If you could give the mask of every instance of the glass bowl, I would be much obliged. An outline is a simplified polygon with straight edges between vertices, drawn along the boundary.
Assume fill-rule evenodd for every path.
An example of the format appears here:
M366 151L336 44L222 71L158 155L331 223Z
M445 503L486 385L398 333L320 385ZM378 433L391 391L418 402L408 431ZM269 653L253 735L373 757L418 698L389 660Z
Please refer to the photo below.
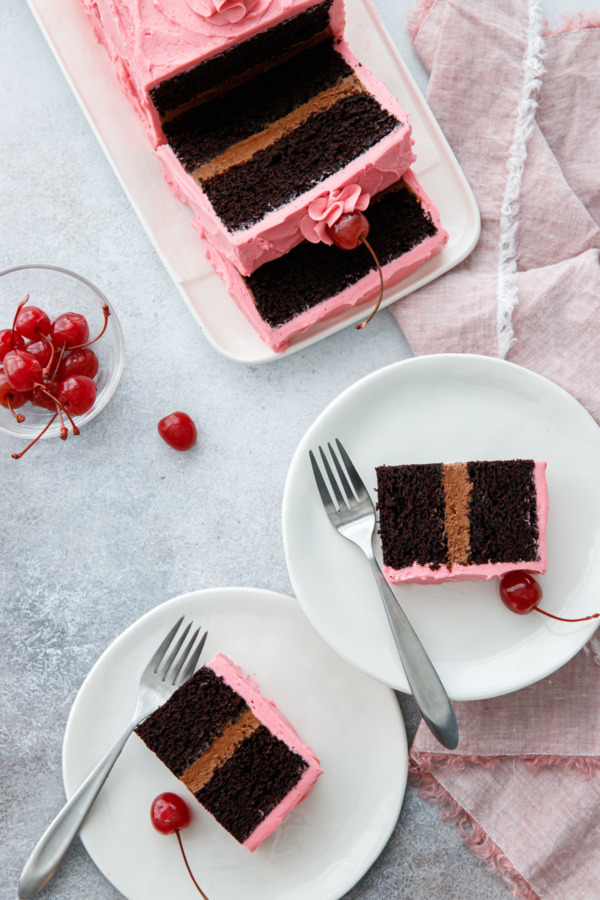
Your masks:
M83 426L102 411L114 393L121 377L124 363L124 344L121 326L113 307L99 290L83 277L63 268L46 265L29 265L11 268L0 273L0 330L11 327L18 303L29 293L29 306L37 306L44 310L52 321L59 315L66 312L78 312L85 316L89 325L90 341L100 332L104 321L103 306L108 303L110 314L105 334L91 347L98 357L99 369L96 379L97 391L95 403L89 411L74 418L78 426ZM0 404L0 432L30 440L37 436L52 416L51 412L28 402L17 411L25 415L25 422L18 423L7 408ZM61 428L57 418L44 434L44 438L57 435Z

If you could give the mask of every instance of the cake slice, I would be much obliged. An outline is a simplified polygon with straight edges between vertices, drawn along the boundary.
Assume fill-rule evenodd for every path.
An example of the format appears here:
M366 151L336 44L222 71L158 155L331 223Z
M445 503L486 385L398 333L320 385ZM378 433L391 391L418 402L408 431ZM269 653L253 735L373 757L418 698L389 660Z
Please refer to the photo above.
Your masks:
M142 740L228 832L252 852L279 826L284 818L313 788L322 770L314 753L301 739L288 721L271 701L262 696L256 683L224 655L218 654L211 662L204 666L136 729Z
M384 86L355 58L344 41L322 40L262 73L184 113L165 125L166 142L156 149L167 181L180 199L190 205L195 215L194 225L219 253L247 276L264 263L282 255L303 240L299 225L311 202L324 193L355 183L365 193L374 194L396 181L415 159L408 117Z
M106 47L117 73L122 88L142 119L154 147L165 141L163 126L184 111L262 71L266 71L277 60L291 55L323 38L341 35L344 27L343 0L81 0L97 36Z
M546 569L545 535L548 509L548 496L545 476L546 462L516 459L512 460L382 466L377 468L379 530L383 552L384 574L392 583L415 582L432 583L441 581L500 577L507 572L518 570L542 574Z
M362 246L350 251L322 243L314 243L304 240L282 257L266 263L246 278L208 242L207 254L214 267L224 280L230 295L264 341L278 352L285 351L294 336L304 332L316 323L339 314L347 308L375 299L379 295L380 280L374 261L367 249ZM365 213L370 223L369 241L381 263L385 288L392 287L405 278L445 246L448 236L440 223L439 213L410 169L400 180L371 199Z

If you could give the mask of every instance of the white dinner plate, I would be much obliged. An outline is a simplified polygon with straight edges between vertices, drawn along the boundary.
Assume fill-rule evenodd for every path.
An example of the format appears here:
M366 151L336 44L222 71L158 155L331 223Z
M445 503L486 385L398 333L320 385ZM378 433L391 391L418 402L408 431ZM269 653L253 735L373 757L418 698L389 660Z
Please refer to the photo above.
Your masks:
M379 370L348 388L324 410L307 432L292 459L284 493L283 528L286 559L295 594L312 624L333 649L360 669L398 690L409 691L374 580L360 550L336 533L326 517L314 481L307 451L339 437L375 500L377 465L527 458L546 460L550 506L547 537L548 569L538 580L544 591L543 609L569 618L600 612L600 428L582 406L561 388L529 370L501 360L471 355L438 355L410 359ZM392 588L438 670L452 700L484 699L513 691L546 677L569 660L595 630L598 620L575 624L556 622L535 612L519 617L504 607L499 599L497 578L487 582L461 582L432 585L409 584Z
M197 893L185 869L175 837L159 835L150 823L150 804L156 795L171 790L185 796L194 812L191 826L181 833L193 873L210 900L334 900L348 891L378 857L396 824L407 778L407 742L397 700L390 690L344 663L316 634L293 599L264 590L244 588L220 588L185 594L157 607L129 627L101 656L82 686L70 714L63 747L63 773L68 797L127 725L133 712L139 675L169 627L184 613L210 631L202 659L208 662L218 651L227 654L258 682L265 696L272 698L319 757L324 772L311 794L289 816L275 833L252 854L228 835L134 734L127 743L86 822L81 837L93 861L128 900L194 899Z
M162 175L162 170L140 121L121 90L106 50L96 39L80 0L27 0L104 151L172 279L210 343L229 359L248 364L273 361L307 346L365 317L365 307L352 308L296 337L285 353L275 353L259 336L229 296L224 285L205 258L204 244L189 224L193 213L173 196ZM480 230L480 218L474 196L442 132L370 0L346 0L346 37L353 52L387 87L409 114L418 159L413 167L423 187L438 206L443 224L450 236L446 247L409 277L385 293L383 307L430 282L462 261L476 245Z

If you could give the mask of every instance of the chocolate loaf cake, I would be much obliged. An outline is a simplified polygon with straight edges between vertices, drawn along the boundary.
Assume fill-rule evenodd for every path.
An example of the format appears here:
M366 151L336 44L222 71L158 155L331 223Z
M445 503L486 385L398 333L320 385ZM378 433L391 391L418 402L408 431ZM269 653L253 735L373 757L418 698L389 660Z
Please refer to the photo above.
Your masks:
M261 695L257 685L226 657L219 653L210 663L203 667L135 730L142 740L194 795L197 799L236 840L252 851L277 828L287 813L311 791L322 771L315 755L301 740L290 724L271 702Z
M337 314L347 308L373 299L379 292L379 277L373 258L364 246L348 251L322 243L311 243L305 240L280 258L265 264L245 278L210 247L208 253L212 263L225 280L230 294L264 340L277 351L285 350L292 338L317 322ZM448 237L440 222L437 210L410 169L401 180L372 198L368 210L369 240L382 266L385 287L391 287L416 269L445 245Z
M548 502L545 474L546 463L529 460L477 461L462 463L385 466L377 467L379 532L381 537L385 575L394 583L418 581L425 582L499 577L509 571L545 572L546 566L545 539Z

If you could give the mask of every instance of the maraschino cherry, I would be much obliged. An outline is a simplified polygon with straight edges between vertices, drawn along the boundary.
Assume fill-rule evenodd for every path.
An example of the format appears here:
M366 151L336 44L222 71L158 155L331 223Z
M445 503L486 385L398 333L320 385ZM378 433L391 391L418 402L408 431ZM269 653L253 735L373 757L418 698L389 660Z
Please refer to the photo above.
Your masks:
M68 435L67 420L73 434L78 435L80 431L73 418L89 411L95 404L97 389L94 379L99 371L98 357L89 347L101 338L107 327L110 310L106 303L103 307L103 326L95 338L89 340L89 328L86 318L78 312L68 312L60 315L52 322L44 310L34 306L28 306L29 294L18 304L11 328L0 331L0 404L8 409L19 423L24 421L25 415L14 412L29 401L35 406L47 409L54 413L47 424L29 445L18 454L11 455L18 460L44 435L52 423L58 418L60 423L60 437L65 441Z
M179 795L169 792L165 792L154 799L151 806L151 821L156 830L165 835L175 833L177 837L185 865L192 881L204 900L209 900L196 881L190 868L183 846L180 830L188 826L191 820L191 813L186 803Z
M368 250L376 263L380 281L380 290L378 299L374 309L365 321L355 326L357 330L363 329L378 311L383 297L384 286L382 269L374 250L367 239L370 227L367 217L361 212L355 212L343 214L333 225L327 227L327 232L335 246L345 250L355 249L362 243Z
M197 438L197 430L195 424L189 415L181 411L177 411L161 419L158 424L158 432L165 442L174 449L180 451L186 451L195 445Z
M594 614L579 618L563 618L540 609L538 605L543 596L541 587L531 574L519 571L511 571L502 576L499 588L502 601L511 611L519 615L526 615L534 610L555 620L566 622L580 622L600 617L600 613Z

